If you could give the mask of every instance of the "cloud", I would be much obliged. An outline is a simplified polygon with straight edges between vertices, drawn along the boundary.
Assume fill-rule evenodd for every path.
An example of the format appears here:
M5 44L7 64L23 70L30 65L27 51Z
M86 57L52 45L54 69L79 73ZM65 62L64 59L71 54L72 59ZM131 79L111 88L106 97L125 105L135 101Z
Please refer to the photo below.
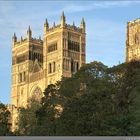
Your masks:
M55 6L50 6L48 10L47 11L47 16L52 16L60 14L63 10L66 13L70 13L81 12L95 10L108 8L119 7L123 7L128 6L134 4L140 4L140 1L101 1L91 2L89 1L88 3L84 1L75 1L63 2L59 1L55 3L63 6L53 7ZM15 1L0 1L0 16L6 15L4 16L6 16L10 14L15 14L11 12L14 11L15 13L16 14L21 12L21 14L23 14L21 11L23 10L16 11L15 10L20 6L23 4L23 9L25 8L24 5L27 9L27 5L25 4L29 3L30 6L31 4L31 9L36 5L38 5L36 9L36 14L38 14L38 8L40 8L40 3L35 1L33 5L32 3L34 2L22 2L19 3ZM51 4L53 2L42 1L43 5L41 5L43 11L44 9L45 11L45 7L43 6ZM27 17L27 19L30 14L25 16ZM53 9L50 11L51 7Z
M7 15L8 14L15 9L15 5L14 7L13 2L7 1L0 1L0 15L1 17Z
M55 13L60 13L61 11L65 11L67 13L81 12L95 10L108 8L119 7L123 7L128 6L134 4L140 4L140 1L101 1L97 2L89 2L89 4L87 4L87 1L84 5L83 3L85 2L82 2L81 1L82 5L78 3L76 6L76 2L73 4L69 4L64 6L60 11L54 12Z

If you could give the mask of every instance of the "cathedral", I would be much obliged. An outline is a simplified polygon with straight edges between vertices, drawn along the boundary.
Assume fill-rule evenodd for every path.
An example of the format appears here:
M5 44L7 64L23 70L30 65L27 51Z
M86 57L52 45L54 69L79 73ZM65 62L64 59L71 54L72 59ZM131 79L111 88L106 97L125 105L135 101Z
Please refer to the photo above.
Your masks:
M126 37L127 35L126 44L126 62L130 62L132 60L140 60L140 19L136 19L136 20L128 22L127 25L127 33Z
M66 23L66 18L63 11L60 20L60 24L56 25L54 24L51 28L46 18L44 25L44 33L43 40L40 38L37 39L32 37L32 31L30 27L28 28L26 38L22 38L18 41L15 32L12 41L12 77L11 94L11 98L12 110L11 108L12 116L12 130L16 130L16 125L18 113L18 107L26 107L28 99L35 95L38 99L42 96L45 89L49 84L54 84L58 81L60 81L62 77L71 77L74 73L78 71L82 65L86 63L86 38L85 23L84 19L82 19L80 27L76 27L74 23L70 25Z

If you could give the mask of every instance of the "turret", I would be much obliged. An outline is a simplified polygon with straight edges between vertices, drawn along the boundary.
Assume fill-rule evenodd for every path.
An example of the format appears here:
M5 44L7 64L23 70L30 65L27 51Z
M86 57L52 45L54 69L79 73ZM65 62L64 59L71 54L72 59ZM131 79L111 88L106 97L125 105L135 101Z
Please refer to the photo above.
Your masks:
M15 32L12 38L12 45L14 46L17 41L17 38Z
M49 27L48 21L46 17L46 19L44 25L44 33L46 33L48 31Z
M27 38L29 41L32 37L32 32L30 28L30 27L29 25L27 32Z
M85 33L85 22L83 17L81 23L81 24L80 28L81 26L82 32L83 33Z
M73 26L75 26L75 22L73 20Z
M21 37L21 43L23 40L22 35Z
M61 27L65 27L66 22L66 18L65 17L64 12L62 12L60 24L61 24Z
M55 21L53 24L53 27L55 27Z
M39 40L41 40L41 36L39 34Z

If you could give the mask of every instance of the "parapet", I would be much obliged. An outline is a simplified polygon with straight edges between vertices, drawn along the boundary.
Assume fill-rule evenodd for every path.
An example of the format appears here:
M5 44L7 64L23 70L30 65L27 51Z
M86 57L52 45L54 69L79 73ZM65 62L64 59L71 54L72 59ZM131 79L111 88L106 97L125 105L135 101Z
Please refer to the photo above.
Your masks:
M132 21L127 22L128 26L133 26L137 24L140 24L140 18L138 18Z

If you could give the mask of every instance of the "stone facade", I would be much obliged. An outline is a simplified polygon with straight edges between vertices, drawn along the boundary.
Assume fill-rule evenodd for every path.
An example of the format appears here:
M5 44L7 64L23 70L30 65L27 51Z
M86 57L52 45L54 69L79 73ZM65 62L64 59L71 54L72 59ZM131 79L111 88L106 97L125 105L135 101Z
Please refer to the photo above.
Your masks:
M76 27L73 22L73 25L66 24L66 19L63 11L61 17L59 26L54 24L50 29L47 19L44 24L44 36L43 40L39 39L32 38L32 32L29 26L27 33L27 37L18 41L15 33L12 39L12 77L11 96L11 100L12 108L11 106L12 118L12 130L15 130L18 113L18 108L22 106L26 107L28 99L35 95L35 96L40 97L43 95L42 93L49 84L53 84L60 80L63 77L71 77L72 74L79 70L82 65L86 63L86 44L85 23L84 19L82 19L80 27Z
M136 19L136 20L128 22L127 25L127 33L126 48L126 62L130 62L132 60L140 60L140 19Z

